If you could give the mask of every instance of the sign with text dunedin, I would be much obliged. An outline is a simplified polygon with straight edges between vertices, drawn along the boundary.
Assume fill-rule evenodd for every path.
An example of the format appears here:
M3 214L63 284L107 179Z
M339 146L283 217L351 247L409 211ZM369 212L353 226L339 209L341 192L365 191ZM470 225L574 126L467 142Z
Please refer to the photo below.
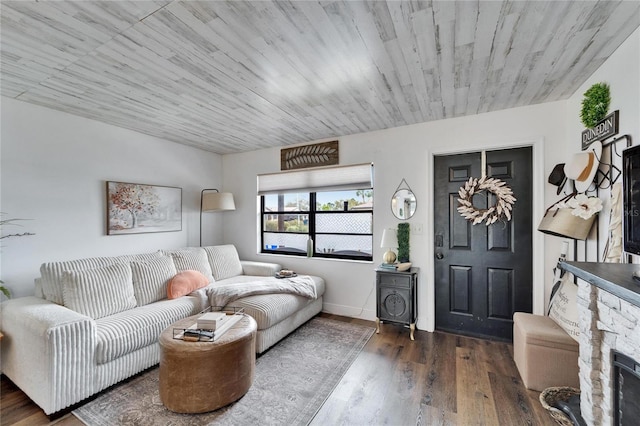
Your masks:
M582 132L582 150L586 150L591 143L595 141L602 141L618 133L619 123L619 110L617 110L607 116L592 128L587 129Z

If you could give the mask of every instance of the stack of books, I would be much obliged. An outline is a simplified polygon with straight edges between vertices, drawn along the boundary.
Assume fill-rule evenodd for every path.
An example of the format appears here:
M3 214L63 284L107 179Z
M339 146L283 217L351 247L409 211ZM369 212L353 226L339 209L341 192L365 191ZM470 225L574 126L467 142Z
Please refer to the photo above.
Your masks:
M214 331L195 329L186 329L184 331L182 339L186 341L196 342L201 341L212 341L214 338Z
M186 329L174 329L174 339L179 339L187 341L200 342L209 342L218 340L221 336L244 317L243 313L228 314L221 312L211 312L205 314L198 318L197 322ZM210 328L215 326L215 330Z
M227 321L229 316L222 312L209 312L200 316L197 320L197 328L201 329L214 331Z
M384 263L379 265L379 269L382 269L395 271L397 268L397 264Z
M241 320L245 316L242 314L226 314L226 320L220 325L218 327L214 332L214 336L213 340L215 341L234 325Z

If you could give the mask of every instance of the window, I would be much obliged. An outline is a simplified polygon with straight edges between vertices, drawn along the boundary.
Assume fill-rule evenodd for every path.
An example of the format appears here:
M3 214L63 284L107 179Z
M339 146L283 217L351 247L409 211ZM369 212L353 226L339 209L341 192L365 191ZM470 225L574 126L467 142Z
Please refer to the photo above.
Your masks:
M289 172L258 176L258 188L260 197L261 225L261 252L264 253L306 256L309 237L314 241L312 256L317 257L364 260L372 260L373 242L373 211L372 164L348 166Z
M373 221L373 190L369 189L343 191L330 191L303 193L269 194L261 197L262 225L262 252L299 255L307 256L307 243L310 236L314 242L313 257L372 260L373 239L372 235Z

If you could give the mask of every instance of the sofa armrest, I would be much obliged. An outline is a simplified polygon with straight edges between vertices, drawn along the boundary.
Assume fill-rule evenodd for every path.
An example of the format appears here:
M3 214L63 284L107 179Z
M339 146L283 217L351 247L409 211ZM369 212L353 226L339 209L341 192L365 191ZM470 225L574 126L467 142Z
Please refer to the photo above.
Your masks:
M56 412L76 402L84 399L94 393L94 376L96 336L96 324L92 319L57 304L35 297L23 297L6 301L2 306L2 330L4 335L1 347L2 372L6 375L48 414Z
M273 276L282 269L281 264L263 262L249 261L241 261L242 266L244 275L259 276Z

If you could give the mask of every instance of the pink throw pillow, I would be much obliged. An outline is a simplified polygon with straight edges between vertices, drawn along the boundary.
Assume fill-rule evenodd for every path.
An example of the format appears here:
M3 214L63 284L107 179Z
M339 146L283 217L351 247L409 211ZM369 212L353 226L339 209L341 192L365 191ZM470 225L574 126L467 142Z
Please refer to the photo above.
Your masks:
M168 283L167 292L168 299L174 299L188 294L200 288L207 286L209 282L207 278L201 272L193 270L185 270L175 275Z

